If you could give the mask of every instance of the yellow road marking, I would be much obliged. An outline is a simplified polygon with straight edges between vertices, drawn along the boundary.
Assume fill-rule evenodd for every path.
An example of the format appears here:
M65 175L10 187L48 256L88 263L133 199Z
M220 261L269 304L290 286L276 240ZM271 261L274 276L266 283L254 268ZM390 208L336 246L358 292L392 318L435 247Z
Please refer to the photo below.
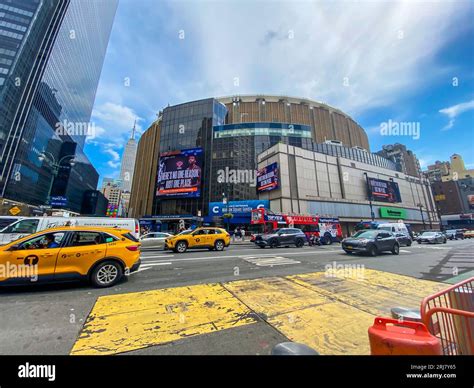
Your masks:
M71 352L75 355L100 355L120 353L169 342L188 337L248 324L256 322L249 309L233 296L219 284L209 284L192 286L100 297L94 307L86 322L82 331Z
M313 307L300 310L287 314L277 315L268 319L269 323L280 331L292 341L305 344L316 350L323 355L362 355L370 353L367 331L374 321L374 316L345 304L336 302L332 302Z
M349 277L341 271L334 273L335 277L328 277L324 272L288 276L287 278L320 294L374 315L383 316L391 316L391 307L406 307L419 308L422 298L447 287L438 283L380 271L365 269L361 273L364 277L354 276L349 273Z
M244 302L249 307L258 314L265 317L280 314L287 313L314 305L326 303L329 301L327 298L284 278L276 277L258 279L237 281L224 284L225 288L232 292L238 298Z
M419 307L422 298L446 287L442 284L374 270L363 269L354 272L336 271L330 276L323 272L238 281L222 284L207 284L99 297L81 332L70 354L115 354L154 345L158 345L190 337L257 322L257 314L291 340L309 345L322 354L369 354L368 330L376 315L389 316L391 307Z

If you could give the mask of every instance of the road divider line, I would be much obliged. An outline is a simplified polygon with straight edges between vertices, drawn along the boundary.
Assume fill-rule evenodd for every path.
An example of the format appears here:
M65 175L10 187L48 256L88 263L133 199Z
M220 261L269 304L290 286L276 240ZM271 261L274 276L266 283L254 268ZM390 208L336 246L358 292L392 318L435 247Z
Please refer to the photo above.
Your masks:
M153 256L155 255L151 256L141 255L141 257L142 259L147 258L165 258L174 257L174 255L161 255Z

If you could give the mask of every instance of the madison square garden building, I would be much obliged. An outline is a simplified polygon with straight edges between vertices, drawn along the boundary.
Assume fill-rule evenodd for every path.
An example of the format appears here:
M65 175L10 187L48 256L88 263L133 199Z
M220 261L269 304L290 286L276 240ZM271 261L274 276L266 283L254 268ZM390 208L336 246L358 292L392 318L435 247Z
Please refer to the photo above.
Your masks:
M130 215L166 230L175 230L178 223L189 225L222 223L222 213L233 213L230 223L234 226L250 224L250 211L257 207L264 207L275 213L330 216L339 218L346 231L361 220L376 220L395 221L402 219L416 228L439 223L428 182L422 178L403 174L394 162L371 152L365 131L350 117L336 108L312 100L280 96L257 95L212 98L166 107L143 135L139 142L129 211Z

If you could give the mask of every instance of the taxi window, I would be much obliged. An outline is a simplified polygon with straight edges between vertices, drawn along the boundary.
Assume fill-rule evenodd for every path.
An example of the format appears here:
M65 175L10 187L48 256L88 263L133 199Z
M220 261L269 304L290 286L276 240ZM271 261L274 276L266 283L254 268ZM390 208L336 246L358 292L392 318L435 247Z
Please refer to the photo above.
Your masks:
M213 229L209 229L208 231L207 229L207 234L211 235L212 234L216 234L216 231Z
M25 241L19 245L18 250L27 249L27 250L31 249L56 248L60 248L62 242L64 238L65 232L58 232L54 233L46 233L41 235Z
M71 241L68 246L85 246L103 244L105 241L103 236L102 233L94 232L79 231L74 233L72 238Z

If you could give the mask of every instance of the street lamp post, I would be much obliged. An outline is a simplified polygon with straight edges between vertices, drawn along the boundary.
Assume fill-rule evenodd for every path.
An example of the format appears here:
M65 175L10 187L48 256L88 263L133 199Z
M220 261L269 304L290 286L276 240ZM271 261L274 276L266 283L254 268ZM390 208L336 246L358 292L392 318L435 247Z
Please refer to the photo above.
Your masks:
M372 198L372 192L371 192L368 178L368 174L366 172L362 173L365 175L366 180L366 184L368 196L370 210L372 223L375 219L375 216L373 211Z
M441 212L439 207L438 204L436 204L436 208L437 214L439 220L439 224L440 230L443 230L443 226L441 216Z
M52 177L49 186L47 198L51 203L51 193L54 180L58 175L59 171L64 160L70 158L68 164L72 167L76 164L74 159L75 155L68 155L64 156L57 161L52 153L44 151L39 154L38 159L42 162L46 161L49 165L51 169L52 173Z
M423 229L426 229L425 220L424 221L423 210L423 205L420 203L419 202L418 207L419 207L422 220L423 225Z

